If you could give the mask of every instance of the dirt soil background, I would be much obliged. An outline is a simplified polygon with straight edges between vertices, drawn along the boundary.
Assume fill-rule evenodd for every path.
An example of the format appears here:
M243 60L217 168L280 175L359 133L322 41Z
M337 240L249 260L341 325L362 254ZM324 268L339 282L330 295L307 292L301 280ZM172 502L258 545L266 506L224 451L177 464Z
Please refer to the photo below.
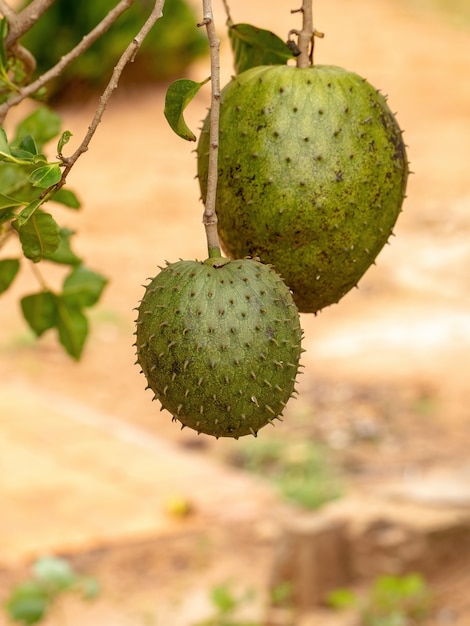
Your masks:
M366 77L373 85L385 91L404 131L412 169L407 198L392 240L354 291L316 317L302 315L305 338L304 372L299 387L299 398L288 406L285 422L276 428L282 434L299 434L326 444L350 489L367 489L371 483L437 467L463 468L469 462L470 436L470 48L470 25L416 1L371 0L316 2L316 27L327 35L316 43L316 62L341 65ZM134 308L143 294L142 284L166 259L205 258L205 244L193 146L174 136L163 117L164 87L126 87L116 93L88 153L81 158L69 177L70 188L79 190L85 209L77 214L57 209L58 220L77 230L76 247L89 266L111 278L102 302L92 314L92 334L81 363L75 364L64 355L52 336L33 342L18 311L18 297L38 288L28 268L0 303L0 375L4 386L18 380L52 391L128 421L187 448L196 448L220 459L234 458L237 442L218 442L177 428L166 413L159 413L134 363L133 332ZM232 7L234 21L255 23L285 36L288 29L299 27L299 16L290 16L291 2L237 0ZM63 106L64 126L73 132L70 150L81 140L94 111L94 100L79 106ZM463 569L452 583L454 609L463 607L469 599L470 571ZM191 128L197 128L209 102L208 90L202 91L188 109L186 119ZM222 83L227 82L233 69L226 36L222 41ZM218 573L230 574L236 555L220 547ZM201 79L209 74L206 60L191 69L192 78ZM53 267L46 277L53 284L61 282L61 271ZM221 2L214 3L219 28L225 20ZM101 611L101 624L121 624ZM470 608L466 612L459 624L470 624Z

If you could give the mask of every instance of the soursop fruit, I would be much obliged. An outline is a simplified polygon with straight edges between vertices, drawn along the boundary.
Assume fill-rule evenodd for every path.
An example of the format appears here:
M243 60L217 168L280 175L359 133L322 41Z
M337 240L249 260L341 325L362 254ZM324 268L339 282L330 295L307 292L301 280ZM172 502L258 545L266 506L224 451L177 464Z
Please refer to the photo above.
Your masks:
M231 257L255 256L275 267L292 291L300 312L315 312L341 299L359 280L372 263L392 233L392 229L402 208L408 174L408 163L402 132L383 95L359 75L335 66L319 65L307 68L280 65L255 67L236 76L222 91L220 127L218 188L216 205L219 233L224 251ZM209 145L209 121L206 117L198 144L198 174L203 199L205 202Z
M218 437L238 437L250 434L256 435L259 429L280 416L294 389L301 351L301 329L298 311L289 290L278 274L270 267L252 259L230 261L225 258L210 258L203 262L184 260L168 264L149 283L139 307L136 332L137 360L156 398L183 426Z

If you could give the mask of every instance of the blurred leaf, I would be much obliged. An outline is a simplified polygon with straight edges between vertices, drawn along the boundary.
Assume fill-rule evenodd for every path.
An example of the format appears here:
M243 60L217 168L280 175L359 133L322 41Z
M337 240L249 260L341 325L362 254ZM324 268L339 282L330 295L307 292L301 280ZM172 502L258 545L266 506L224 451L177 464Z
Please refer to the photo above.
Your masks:
M82 353L86 338L88 334L88 322L82 311L78 308L68 303L63 297L58 298L58 313L57 326L60 342L70 356L77 360L79 360Z
M215 587L211 591L211 598L212 602L219 612L223 614L230 613L236 608L238 604L237 600L234 595L228 587L224 585L220 585Z
M234 57L234 65L237 74L253 67L264 65L285 65L289 59L293 58L293 54L288 45L276 35L270 31L255 27L248 24L238 24L234 25L229 25L229 37Z
M68 189L62 188L52 194L53 195L51 199L55 202L59 203L69 208L74 209L79 209L81 206L80 200L78 198L75 193Z
M22 140L20 144L19 148L27 153L32 155L36 155L38 152L36 144L34 138L30 135L26 135Z
M11 620L24 624L26 626L32 625L42 621L49 607L49 598L46 592L38 585L34 582L26 582L16 587L12 592L5 605L8 614Z
M5 17L0 20L0 70L6 73L7 67L7 58L4 41L8 31L8 24Z
M192 3L185 0L169 0L164 6L163 15L147 36L130 70L137 80L150 82L163 81L167 84L174 78L184 76L186 69L194 59L208 52L207 38L201 30L195 27L198 17ZM136 0L115 24L59 77L48 84L49 95L54 95L62 88L66 98L76 103L90 89L104 88L119 56L138 31L149 14L149 0ZM97 2L72 2L68 0L56 0L48 10L46 19L38 20L24 36L21 41L37 60L37 75L41 74L55 64L59 58L80 41L116 4L116 0L101 0ZM69 85L80 84L80 89L66 90ZM18 3L21 8L29 4L30 0L23 0Z
M0 294L4 292L9 288L12 283L18 272L20 267L20 263L18 259L4 259L0 261Z
M291 605L293 602L294 590L292 582L285 581L274 586L271 590L270 595L271 601L274 606L280 606Z
M58 248L60 241L60 231L59 227L51 215L38 209L23 226L18 225L15 220L12 224L18 232L24 255L34 262L38 262L47 254L51 254Z
M11 154L7 136L5 131L3 127L0 127L0 155L9 157Z
M21 299L21 307L24 317L35 334L39 337L47 330L54 327L56 324L57 308L55 295L47 290L39 293L26 296Z
M337 610L348 609L354 607L357 603L357 599L356 594L352 591L348 589L338 589L333 591L328 595L327 602L328 606L332 608Z
M92 306L98 301L108 281L105 277L88 269L84 266L80 266L72 271L66 278L64 282L62 298L70 306L80 307L79 308Z
M80 590L83 595L84 599L89 600L95 599L99 595L100 591L100 587L99 583L95 578L91 577L81 577L78 581L78 586Z
M23 161L27 161L32 163L34 158L34 155L29 152L28 151L17 148L11 147L11 154L15 159Z
M46 189L58 183L61 178L61 171L60 166L57 162L53 164L48 164L35 169L30 175L29 180L33 186Z
M8 208L14 208L22 205L24 203L11 197L5 194L0 194L0 210L2 210Z
M61 125L61 119L59 115L45 106L40 106L31 114L22 120L16 128L16 134L13 142L15 145L20 144L23 139L28 135L34 137L37 149L41 150L44 144L59 134Z
M75 254L71 249L70 240L75 233L71 230L66 228L60 228L60 242L58 248L53 252L49 254L45 254L43 258L46 260L59 264L74 266L82 264L82 259Z
M26 167L18 167L17 165L0 161L0 188L3 194L15 199L21 204L26 204L33 199L31 196L31 190L36 198L38 194L37 189L33 189L28 181L29 173L30 169Z
M33 567L33 574L36 580L40 581L50 592L55 593L71 588L77 583L77 576L68 562L64 559L56 557L42 557L36 561Z
M8 208L4 209L0 209L0 224L13 220L16 216L16 214Z
M167 90L165 102L164 114L172 130L179 136L188 141L196 141L196 137L186 124L183 114L185 109L195 96L203 85L207 83L210 79L209 78L199 83L188 79L181 79L172 83Z

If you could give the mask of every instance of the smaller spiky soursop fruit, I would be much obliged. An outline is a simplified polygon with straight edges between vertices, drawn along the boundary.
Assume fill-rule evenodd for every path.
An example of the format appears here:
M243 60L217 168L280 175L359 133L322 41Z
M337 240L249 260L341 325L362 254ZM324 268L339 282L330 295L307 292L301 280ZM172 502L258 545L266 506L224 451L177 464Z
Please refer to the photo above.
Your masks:
M383 96L369 83L357 74L335 66L321 65L305 68L280 65L255 67L236 76L222 91L220 120L219 169L216 206L219 233L224 251L231 257L255 256L274 266L292 290L294 299L301 312L315 312L341 299L358 281L372 263L389 238L402 206L408 175L408 163L401 131ZM206 194L209 145L209 119L206 117L198 145L198 173L203 200Z
M259 429L280 416L294 389L301 351L301 330L298 312L290 292L278 274L268 266L251 259L231 261L224 258L210 258L203 262L184 260L168 264L149 283L139 307L136 332L137 360L155 396L176 420L198 432L221 437L238 437L250 434L256 435Z

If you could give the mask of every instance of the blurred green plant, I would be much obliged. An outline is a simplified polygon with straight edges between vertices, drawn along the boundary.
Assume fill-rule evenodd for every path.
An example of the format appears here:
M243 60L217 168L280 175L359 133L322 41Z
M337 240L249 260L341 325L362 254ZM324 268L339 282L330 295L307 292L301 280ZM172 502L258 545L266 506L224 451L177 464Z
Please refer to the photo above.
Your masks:
M328 599L329 607L336 609L356 609L360 616L359 622L360 626L416 626L423 623L431 614L433 602L433 595L430 588L421 575L414 573L405 576L383 575L374 581L365 598L360 597L349 589L338 589L331 593Z
M55 557L43 557L36 561L32 569L32 577L14 587L6 601L5 606L7 614L12 621L27 626L39 623L46 619L54 605L66 595L71 593L78 594L85 600L93 600L99 593L99 585L94 578L76 573L67 560Z
M245 621L239 617L239 611L252 601L254 597L254 593L250 590L245 591L237 595L227 584L223 584L213 587L210 593L211 602L214 608L214 614L210 617L193 625L194 626L261 626L260 622Z
M307 509L317 509L326 503L341 496L342 492L340 482L324 449L315 442L307 441L288 441L272 437L253 441L248 440L242 443L237 451L235 463L245 469L269 480L275 485L284 498Z
M208 44L205 35L196 26L198 20L192 9L185 0L167 0L164 7L163 16L154 26L144 41L132 66L132 75L135 80L167 81L182 74L194 60L208 52ZM103 18L116 4L116 0L73 2L69 0L56 0L44 15L20 41L33 54L37 63L36 73L40 75L51 67ZM136 0L120 17L110 29L85 52L59 77L49 84L49 93L57 95L73 85L94 90L99 89L107 82L117 59L135 35L154 3L150 0ZM71 95L77 97L77 89Z

